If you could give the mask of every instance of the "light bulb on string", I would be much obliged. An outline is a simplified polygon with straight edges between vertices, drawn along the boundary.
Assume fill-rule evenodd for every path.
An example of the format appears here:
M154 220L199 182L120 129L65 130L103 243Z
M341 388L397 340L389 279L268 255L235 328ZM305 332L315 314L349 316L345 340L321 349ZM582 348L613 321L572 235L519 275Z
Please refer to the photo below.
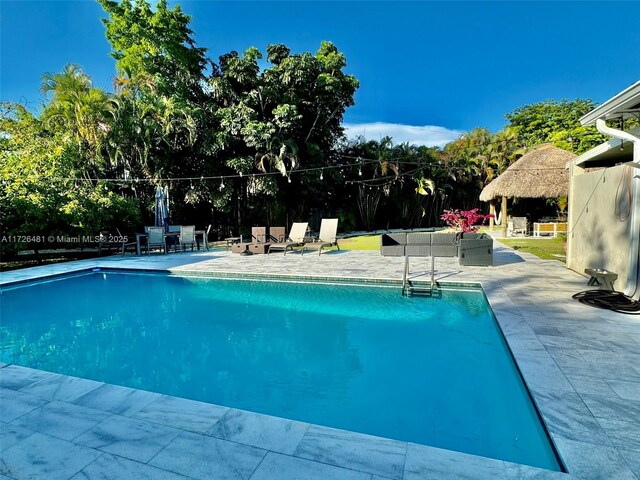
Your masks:
M221 177L220 190L223 190L225 188L224 179L222 178Z
M362 176L362 170L360 166L358 173L359 176Z
M323 180L323 170L321 170L319 178L321 180Z
M291 179L290 175L287 175L288 181L288 183L291 183Z

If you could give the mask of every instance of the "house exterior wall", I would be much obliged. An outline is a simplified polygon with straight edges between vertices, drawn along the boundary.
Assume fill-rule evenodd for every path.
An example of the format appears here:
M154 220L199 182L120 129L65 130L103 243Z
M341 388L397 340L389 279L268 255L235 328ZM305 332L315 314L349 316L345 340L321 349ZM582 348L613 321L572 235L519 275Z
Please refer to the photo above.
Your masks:
M632 169L621 165L588 172L581 168L571 164L570 171L567 252L567 267L584 275L584 268L603 268L618 274L618 279L613 286L619 291L626 290L631 240L631 214L625 221L620 218L632 208L633 202L629 203L629 193L627 185L628 176L637 173Z

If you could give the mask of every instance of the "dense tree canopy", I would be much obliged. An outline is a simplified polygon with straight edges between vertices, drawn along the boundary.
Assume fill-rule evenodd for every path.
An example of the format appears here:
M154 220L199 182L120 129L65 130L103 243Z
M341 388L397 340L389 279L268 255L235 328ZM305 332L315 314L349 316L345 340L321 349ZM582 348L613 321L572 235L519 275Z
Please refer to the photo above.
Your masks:
M267 45L264 53L252 46L241 53L230 51L213 60L195 42L188 14L162 0L152 7L146 0L99 0L108 16L104 21L117 72L112 93L97 88L79 65L69 64L59 72L42 75L43 107L36 115L17 105L4 105L0 126L1 223L3 235L26 235L36 231L71 234L119 227L130 232L151 221L155 188L158 184L170 186L173 220L179 223L212 224L219 235L234 234L255 224L289 224L295 220L316 220L325 215L340 216L342 230L437 225L443 209L477 207L479 191L530 148L547 141L580 154L603 140L602 134L579 125L579 118L595 106L590 100L548 101L523 106L506 115L509 124L497 134L482 128L471 130L441 149L394 143L389 137L373 142L362 138L346 141L341 123L360 83L346 71L347 59L332 42L323 41L316 52L293 53L283 44Z

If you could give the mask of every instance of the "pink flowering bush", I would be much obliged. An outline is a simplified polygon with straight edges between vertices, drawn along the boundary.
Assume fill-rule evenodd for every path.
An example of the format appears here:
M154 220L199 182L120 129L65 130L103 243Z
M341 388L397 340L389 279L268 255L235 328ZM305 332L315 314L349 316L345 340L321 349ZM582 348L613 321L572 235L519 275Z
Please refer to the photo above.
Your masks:
M484 222L484 220L495 217L491 214L485 215L476 213L480 209L476 208L468 211L461 211L457 209L451 210L444 210L442 216L440 217L449 227L453 228L457 231L462 233L475 232L477 231L477 226L474 226L480 221Z

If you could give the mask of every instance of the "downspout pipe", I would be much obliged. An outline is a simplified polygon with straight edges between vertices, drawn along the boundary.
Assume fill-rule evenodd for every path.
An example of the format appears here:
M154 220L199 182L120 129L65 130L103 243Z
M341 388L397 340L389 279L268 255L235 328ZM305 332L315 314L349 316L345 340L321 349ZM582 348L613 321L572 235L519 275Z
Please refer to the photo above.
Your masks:
M632 205L630 223L631 242L628 265L627 286L624 293L629 296L634 295L638 296L638 266L640 253L640 178L634 174ZM633 157L631 166L640 169L640 138L633 135L627 132L609 127L604 120L600 118L596 120L596 128L600 133L631 142L633 145Z

